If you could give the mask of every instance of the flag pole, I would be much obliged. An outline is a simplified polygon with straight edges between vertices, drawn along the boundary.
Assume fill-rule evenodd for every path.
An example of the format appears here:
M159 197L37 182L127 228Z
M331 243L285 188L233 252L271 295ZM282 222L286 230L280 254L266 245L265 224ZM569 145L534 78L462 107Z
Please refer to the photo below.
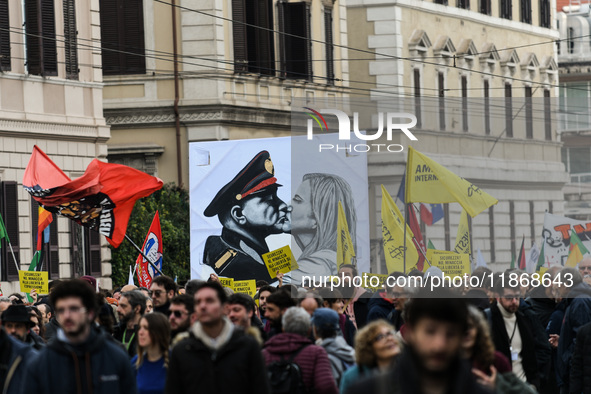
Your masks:
M164 276L164 275L160 269L147 257L141 249L141 247L140 249L126 233L125 235L125 239L127 239L133 246L148 262L159 274Z
M15 265L15 266L17 270L17 272L20 270L18 265L17 260L14 253L12 246L10 242L8 242Z

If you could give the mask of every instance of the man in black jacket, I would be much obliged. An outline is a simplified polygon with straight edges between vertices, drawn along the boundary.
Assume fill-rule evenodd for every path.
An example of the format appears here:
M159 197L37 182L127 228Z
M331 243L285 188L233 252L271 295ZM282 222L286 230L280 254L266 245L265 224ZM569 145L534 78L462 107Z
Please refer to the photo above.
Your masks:
M177 286L173 279L167 276L160 275L154 278L150 287L152 294L153 304L154 308L154 312L159 312L165 314L168 318L169 314L170 302L175 295Z
M6 388L6 394L21 393L21 388L24 383L24 379L26 367L26 360L37 354L36 350L7 334L3 328L0 328L0 387Z
M574 352L572 358L572 362L570 370L570 393L578 393L591 394L591 323L588 323L580 328L577 334L577 338Z
M113 339L95 326L94 321L96 313L96 300L94 292L86 282L76 279L63 282L54 289L50 295L50 299L62 326L58 331L56 339L28 361L23 392L41 394L63 393L124 394L137 394L135 374L126 354Z
M200 284L195 294L195 310L198 320L190 329L189 337L184 339L173 348L170 358L165 393L170 394L196 393L237 394L269 394L270 390L267 378L265 365L259 345L252 337L245 335L244 331L234 326L224 314L227 297L221 285L217 281Z
M421 289L409 303L406 309L406 336L408 345L396 361L393 369L388 373L357 382L345 394L421 394L433 392L482 394L491 392L478 383L467 362L461 359L461 346L467 327L468 310L463 300L459 299L448 289L437 288L432 292L428 289Z
M510 286L514 284L507 275L503 278L498 277L495 283L495 291L497 295L497 303L493 305L486 312L491 328L492 337L496 350L502 353L511 361L513 371L520 379L540 388L540 384L533 332L529 319L519 310L521 295L520 286Z

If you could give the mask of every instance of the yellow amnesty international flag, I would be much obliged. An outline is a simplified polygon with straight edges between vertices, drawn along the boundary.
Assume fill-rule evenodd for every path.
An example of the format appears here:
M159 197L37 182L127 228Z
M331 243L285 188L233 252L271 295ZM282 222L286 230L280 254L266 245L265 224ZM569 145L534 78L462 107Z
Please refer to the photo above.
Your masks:
M388 273L396 271L404 272L405 268L404 259L404 221L401 213L390 195L382 184L382 203L381 208L382 230L384 251ZM407 225L406 242L406 266L407 270L416 265L419 255L412 239L414 235Z
M469 229L468 220L468 216L466 211L462 210L460 221L458 228L455 244L454 253L466 254L471 255L471 249Z
M418 202L436 204L458 202L472 218L499 201L465 179L458 176L441 165L409 146L406 172L405 203Z
M337 268L339 268L344 264L351 264L354 257L355 259L355 253L353 244L349 230L345 214L340 200L338 206L338 214L337 229L338 233L337 240Z

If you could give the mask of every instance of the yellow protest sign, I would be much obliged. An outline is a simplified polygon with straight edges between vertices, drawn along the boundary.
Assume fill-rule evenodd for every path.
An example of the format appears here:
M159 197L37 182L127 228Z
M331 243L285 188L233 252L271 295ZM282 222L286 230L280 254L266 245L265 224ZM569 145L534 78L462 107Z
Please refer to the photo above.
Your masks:
M49 294L48 285L48 272L25 271L19 271L20 292L29 293L34 289L36 289L38 294Z
M223 287L227 287L233 289L234 285L234 280L233 278L219 277L220 282Z
M432 265L438 267L443 271L445 275L453 278L458 276L462 277L466 274L469 276L471 272L469 255L465 254L459 254L451 252L452 253L440 254L435 253L430 260Z
M356 258L353 242L351 238L345 213L341 201L339 201L338 206L337 233L337 268L340 268L344 264L352 264L352 259Z
M363 285L364 288L373 292L383 291L384 287L383 287L389 275L385 274L362 273Z
M286 246L264 254L262 256L271 278L275 278L277 271L281 273L287 273L291 271L295 270L299 268L294 258L289 245Z
M498 203L498 200L465 179L455 174L443 166L409 146L406 174L405 203L418 202L435 204L457 202L473 217L493 205Z
M256 293L256 282L253 278L253 280L234 281L233 285L233 289L235 293L241 293L249 295L250 297L254 297Z

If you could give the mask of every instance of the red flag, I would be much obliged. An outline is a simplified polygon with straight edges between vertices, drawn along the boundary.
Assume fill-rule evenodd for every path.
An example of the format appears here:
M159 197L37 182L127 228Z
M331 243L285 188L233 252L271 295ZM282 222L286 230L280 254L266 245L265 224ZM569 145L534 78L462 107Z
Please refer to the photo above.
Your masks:
M523 235L519 256L517 260L519 269L524 270L526 269L526 259L524 247L524 237Z
M37 201L47 210L67 217L106 236L111 245L118 247L124 239L128 221L135 202L140 198L145 197L160 189L163 184L160 179L126 166L102 162L96 159L91 162L82 176L74 180L70 179L36 145L23 178L23 186L33 197Z
M163 261L162 236L158 210L154 217L143 245L142 250L147 257L161 270ZM140 287L150 288L152 280L155 276L159 275L142 255L140 253L136 261L138 282Z
M48 227L53 220L53 216L52 213L46 210L39 206L38 211L38 220L37 243L37 250L41 250L44 230Z
M417 247L419 258L417 264L417 268L421 271L423 271L423 265L424 265L426 249L424 241L417 218L415 213L414 204L410 203L412 204L408 204L409 226L411 230L414 235L413 241Z

